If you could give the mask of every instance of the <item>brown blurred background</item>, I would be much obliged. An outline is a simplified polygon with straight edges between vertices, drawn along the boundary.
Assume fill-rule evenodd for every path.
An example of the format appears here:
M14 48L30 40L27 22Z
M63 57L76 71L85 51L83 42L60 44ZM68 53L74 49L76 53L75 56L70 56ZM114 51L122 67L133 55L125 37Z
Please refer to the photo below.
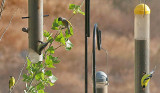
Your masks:
M91 57L92 49L92 32L94 23L98 23L99 27L102 32L102 47L108 50L109 55L108 58L108 65L106 65L106 59L104 51L97 51L96 57L97 65L97 71L102 70L106 72L109 77L109 93L134 93L134 35L133 37L134 29L134 7L140 2L137 0L91 0L91 36L88 43L89 51L88 55L89 63L89 93L92 93L92 71L91 67L92 63ZM6 27L9 23L10 19L18 7L19 9L15 15L11 24L8 30L0 42L0 93L8 93L8 84L9 76L12 75L17 79L20 71L24 63L24 57L28 48L28 35L21 31L22 27L27 27L28 23L28 19L21 19L22 16L28 16L28 0L6 0L5 7L2 17L0 21L0 36ZM85 17L79 14L78 14L72 18L71 22L74 28L75 33L71 40L74 45L73 49L71 51L67 51L63 48L56 51L55 56L60 56L61 62L56 65L56 69L53 69L53 73L58 79L53 87L47 87L45 92L52 93L84 93L84 21ZM151 59L150 64L150 69L154 68L155 65L157 65L156 71L150 83L150 87L151 93L158 93L160 86L160 80L159 82L160 74L159 68L160 50L160 46L159 42L160 38L160 33L159 29L160 21L160 5L159 7L160 1L158 0L150 0L146 2L150 6L151 12L151 44L150 57ZM50 28L54 19L60 16L67 18L70 18L73 12L67 8L70 3L81 4L82 0L44 0L44 14L49 14L49 17L44 18L44 30L50 31L54 33ZM25 85L23 82L21 77L21 80L16 87L13 93L22 93ZM82 8L84 12L84 4Z

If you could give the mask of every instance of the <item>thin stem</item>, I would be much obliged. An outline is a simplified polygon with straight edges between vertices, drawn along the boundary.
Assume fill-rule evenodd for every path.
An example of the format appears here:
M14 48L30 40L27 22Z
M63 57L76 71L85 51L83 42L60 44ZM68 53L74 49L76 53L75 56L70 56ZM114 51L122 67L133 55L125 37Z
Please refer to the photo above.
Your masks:
M20 69L20 73L17 80L15 84L12 88L10 92L11 93L12 93L14 89L18 83L22 74L22 73L27 62L27 60L26 60L21 70Z
M1 20L2 13L4 9L5 0L2 0L1 5L0 14L0 18Z
M54 41L59 34L61 33L57 32L54 37L53 40ZM46 55L47 51L45 51L44 58ZM52 43L51 42L49 46L50 48L53 42Z
M54 49L56 50L62 46L64 45L59 45L59 46Z
M69 21L76 15L74 14L67 20Z
M4 35L8 29L12 21L12 20L18 9L17 9L12 16L9 22L9 23L2 34L0 38L0 42L1 41Z
M83 0L80 6L81 8L82 6L83 5L85 0Z

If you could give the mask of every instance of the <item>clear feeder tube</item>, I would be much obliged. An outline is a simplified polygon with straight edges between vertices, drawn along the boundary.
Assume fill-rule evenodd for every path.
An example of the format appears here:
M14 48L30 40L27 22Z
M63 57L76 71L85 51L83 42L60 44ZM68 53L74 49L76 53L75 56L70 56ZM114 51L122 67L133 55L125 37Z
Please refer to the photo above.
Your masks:
M134 11L135 16L134 23L134 31L135 47L135 93L149 93L149 85L144 89L142 88L141 83L141 79L143 75L143 72L149 73L149 55L150 43L149 45L150 39L150 11L149 7L145 4L141 4L137 5Z

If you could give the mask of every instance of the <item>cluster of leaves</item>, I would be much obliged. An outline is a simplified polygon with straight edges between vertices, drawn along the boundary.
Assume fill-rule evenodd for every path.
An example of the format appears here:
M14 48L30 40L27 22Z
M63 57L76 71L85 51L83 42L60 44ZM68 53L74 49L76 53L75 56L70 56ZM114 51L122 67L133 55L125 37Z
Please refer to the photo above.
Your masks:
M36 63L32 63L29 59L28 57L27 60L27 65L26 70L29 71L25 74L23 74L23 81L26 82L26 89L23 91L26 93L45 93L44 90L46 86L53 86L55 82L57 79L53 74L51 68L55 68L55 64L57 64L61 61L57 58L59 57L54 57L53 55L55 52L55 50L62 46L65 47L66 50L71 50L73 46L73 45L69 39L73 34L73 29L74 28L70 27L70 34L68 33L68 29L62 29L64 26L62 22L57 20L59 19L57 18L53 21L52 28L51 27L52 31L57 33L53 33L46 31L44 31L44 35L43 33L47 43L49 40L48 46L44 49L43 54L43 61L40 61ZM78 5L70 4L69 9L73 10L73 12L74 14L79 13L84 14L81 10L79 6ZM57 47L55 47L53 46L54 42L58 42L60 45ZM55 34L54 37L51 35Z
M81 7L80 5L70 4L69 5L69 9L73 10L74 15L75 14L79 13L83 15L86 15L84 14L86 13L82 12Z
M23 91L26 93L44 93L45 86L49 86L47 85L53 86L55 81L58 79L53 75L51 70L45 70L45 67L49 67L47 68L54 67L50 65L46 63L49 61L47 61L44 63L40 62L33 64L32 63L28 58L27 60L27 65L26 70L27 68L28 72L27 74L23 74L23 78L25 78L22 80L26 82L26 90ZM59 61L57 60L53 61L55 60L51 61L54 63L58 63Z

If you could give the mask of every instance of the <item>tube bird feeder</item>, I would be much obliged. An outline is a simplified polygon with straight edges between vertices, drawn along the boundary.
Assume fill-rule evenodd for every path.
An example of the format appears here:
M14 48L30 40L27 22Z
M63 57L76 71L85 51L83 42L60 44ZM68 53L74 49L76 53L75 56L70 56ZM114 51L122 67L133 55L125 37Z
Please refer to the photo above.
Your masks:
M149 45L150 39L150 8L145 4L139 4L135 7L134 12L135 16L134 23L134 31L135 47L135 93L149 93L149 84L143 91L141 84L141 79L143 75L143 72L149 73L149 55L150 43Z
M108 85L109 85L108 81L108 77L103 71L100 71L96 72L96 92L99 93L108 93Z

